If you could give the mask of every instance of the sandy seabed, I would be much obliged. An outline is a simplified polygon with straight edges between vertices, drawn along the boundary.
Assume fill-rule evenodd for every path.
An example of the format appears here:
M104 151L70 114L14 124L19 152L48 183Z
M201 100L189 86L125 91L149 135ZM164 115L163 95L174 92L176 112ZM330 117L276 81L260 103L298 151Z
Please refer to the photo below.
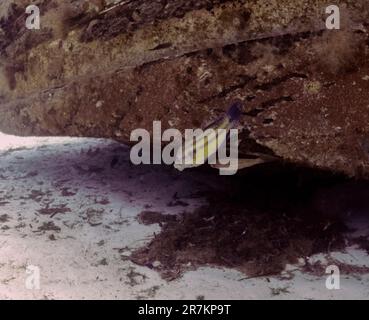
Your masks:
M145 224L138 218L143 211L149 211L177 215L194 211L206 204L207 198L192 195L200 194L209 189L210 180L192 171L180 174L171 168L160 166L147 166L137 167L130 164L128 148L114 142L100 139L58 138L22 138L0 135L0 299L369 299L369 273L363 271L369 264L369 257L366 251L351 243L341 251L330 252L328 259L326 254L319 254L309 257L309 261L320 261L323 265L330 259L341 262L352 271L341 274L340 290L327 290L325 286L327 275L307 271L302 267L303 259L293 265L287 264L284 271L278 275L270 276L249 277L236 269L219 266L201 266L185 272L179 277L171 281L164 280L154 267L160 265L160 261L153 261L153 266L137 265L129 258L134 251L147 245L162 231L159 223ZM351 219L350 224L355 227L357 235L367 236L369 232L369 215L359 215ZM27 289L26 282L28 275L26 270L29 265L37 266L40 271L40 290ZM174 195L182 201L173 204Z

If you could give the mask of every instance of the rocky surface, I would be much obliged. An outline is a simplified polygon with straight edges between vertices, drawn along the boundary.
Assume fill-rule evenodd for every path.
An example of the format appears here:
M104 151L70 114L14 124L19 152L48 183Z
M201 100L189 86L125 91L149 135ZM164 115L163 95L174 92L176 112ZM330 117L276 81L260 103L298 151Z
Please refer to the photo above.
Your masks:
M175 127L179 129L201 127L218 117L235 98L245 102L241 148L246 151L257 146L289 162L346 173L351 176L367 176L369 172L369 121L368 5L366 1L339 1L342 10L342 29L338 31L324 31L324 9L328 2L323 0L267 1L158 1L66 1L39 0L42 15L40 31L31 31L24 28L24 7L28 1L6 1L1 4L1 50L0 128L3 132L20 135L35 135L104 137L127 143L132 130L138 128L151 129L153 120L161 120L164 127Z

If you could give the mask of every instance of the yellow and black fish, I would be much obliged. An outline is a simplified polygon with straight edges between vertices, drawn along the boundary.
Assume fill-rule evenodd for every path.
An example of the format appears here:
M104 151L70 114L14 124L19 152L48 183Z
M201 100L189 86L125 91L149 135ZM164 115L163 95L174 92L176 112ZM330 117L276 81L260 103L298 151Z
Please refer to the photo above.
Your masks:
M220 146L223 146L231 129L235 129L239 125L239 121L242 114L242 106L241 102L235 102L230 107L224 116L215 121L203 130L199 130L197 135L195 129L195 138L188 141L186 140L184 145L177 153L174 167L181 171L187 168L196 167L204 164L210 157L215 156Z

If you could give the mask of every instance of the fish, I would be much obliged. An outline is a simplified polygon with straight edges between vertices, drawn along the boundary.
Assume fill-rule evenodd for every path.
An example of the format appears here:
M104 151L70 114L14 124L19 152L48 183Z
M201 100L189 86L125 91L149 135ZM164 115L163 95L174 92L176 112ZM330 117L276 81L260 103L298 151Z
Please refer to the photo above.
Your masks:
M229 108L225 115L221 117L199 132L194 138L186 139L184 146L178 150L175 158L175 162L174 166L177 170L182 171L187 168L191 168L200 166L204 164L206 160L215 155L220 147L224 145L231 129L234 129L238 127L242 112L243 106L241 102L234 102Z

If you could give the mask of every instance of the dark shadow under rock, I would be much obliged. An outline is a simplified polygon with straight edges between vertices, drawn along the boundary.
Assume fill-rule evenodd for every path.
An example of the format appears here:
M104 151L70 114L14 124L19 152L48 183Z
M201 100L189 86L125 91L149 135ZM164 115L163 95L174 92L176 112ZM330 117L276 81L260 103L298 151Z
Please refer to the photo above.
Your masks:
M215 178L215 190L209 192L208 196L209 204L192 213L184 213L176 219L160 219L164 222L161 234L156 235L149 245L135 251L130 259L139 265L152 266L154 262L159 261L154 268L166 279L172 280L180 276L185 271L208 265L234 268L243 272L249 277L279 274L287 264L296 263L299 258L305 258L317 253L327 253L345 248L347 228L343 221L345 212L339 212L335 209L340 207L336 202L343 198L340 192L347 195L348 191L344 186L352 184L344 178L327 173L306 169L276 167L270 165L251 170L241 177L235 176L227 183L222 182L224 178L220 177ZM321 207L316 205L330 189L337 190L335 198L328 198L332 203L333 212L322 212ZM346 203L342 206L342 211L349 210Z

